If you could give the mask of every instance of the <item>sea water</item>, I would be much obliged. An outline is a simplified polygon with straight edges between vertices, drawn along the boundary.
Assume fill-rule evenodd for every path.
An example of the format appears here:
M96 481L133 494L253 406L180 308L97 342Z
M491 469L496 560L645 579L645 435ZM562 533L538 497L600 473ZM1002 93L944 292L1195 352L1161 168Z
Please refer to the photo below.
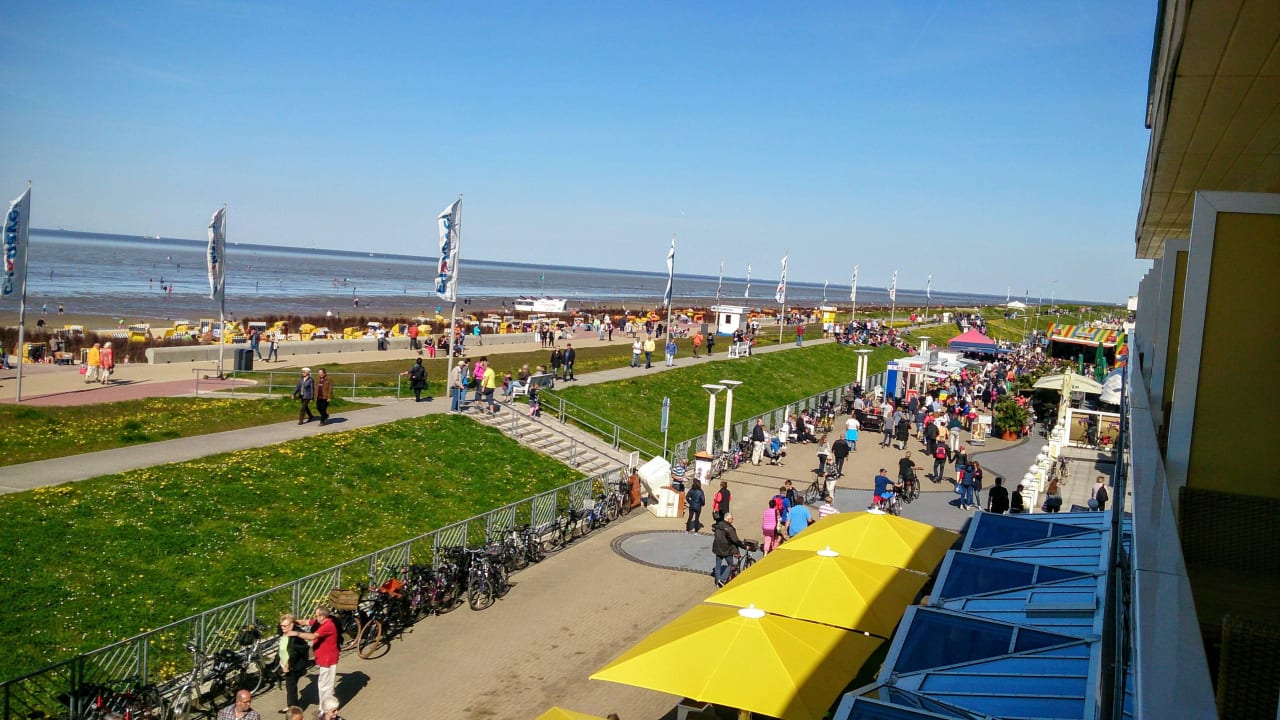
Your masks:
M52 315L61 303L68 312L123 317L197 318L215 316L218 309L210 294L206 259L206 242L33 229L30 238L27 301L28 313L46 306ZM436 257L228 243L225 260L226 308L229 318L269 314L380 313L448 313L449 308L434 293ZM460 265L458 288L460 311L470 304L474 311L511 308L517 296L543 296L566 298L568 310L606 308L650 309L660 305L667 281L666 273L464 259ZM753 278L748 298L745 279L676 273L673 291L675 306L711 306L719 295L723 304L778 309L775 299L776 278ZM788 281L787 307L812 307L824 301L823 284ZM933 292L934 305L1002 303L1002 298L972 294ZM889 305L885 289L858 288L858 306ZM827 287L828 303L848 309L849 286ZM924 293L898 290L898 305L924 305ZM655 264L661 264L664 255L657 251Z

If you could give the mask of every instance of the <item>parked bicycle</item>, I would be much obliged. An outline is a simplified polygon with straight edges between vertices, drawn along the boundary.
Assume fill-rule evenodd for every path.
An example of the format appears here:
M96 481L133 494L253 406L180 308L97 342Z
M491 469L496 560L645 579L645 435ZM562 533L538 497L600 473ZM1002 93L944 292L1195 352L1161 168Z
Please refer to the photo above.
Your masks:
M468 603L473 610L480 610L488 608L499 598L505 595L509 588L508 575L501 563L496 561L496 555L490 547L466 550L470 558L467 591Z
M242 630L237 637L238 648L224 648L209 654L203 653L194 641L184 645L192 655L192 670L176 681L166 693L169 702L162 703L163 711L161 717L165 720L185 720L204 710L214 710L229 703L239 690L247 690L251 693L259 693L274 675L277 665L275 656L264 653L264 645L274 649L274 643L261 641L266 626L256 619L254 624Z
M102 684L90 683L83 685L74 693L61 693L57 699L68 707L70 716L90 720L104 720L108 718L123 716L139 720L159 720L164 717L165 707L159 688L154 684L141 684L138 676ZM43 713L32 717L44 717Z

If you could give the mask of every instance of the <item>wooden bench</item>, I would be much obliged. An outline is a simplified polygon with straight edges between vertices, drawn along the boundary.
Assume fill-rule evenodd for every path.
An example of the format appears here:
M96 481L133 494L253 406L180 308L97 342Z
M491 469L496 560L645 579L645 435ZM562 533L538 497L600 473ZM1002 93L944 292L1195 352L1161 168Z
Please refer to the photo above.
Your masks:
M738 358L750 356L750 344L746 342L731 343L728 353L728 358Z
M516 385L513 387L512 396L527 396L529 388L535 386L541 389L550 389L554 387L554 376L548 373L530 375L527 383L522 385Z

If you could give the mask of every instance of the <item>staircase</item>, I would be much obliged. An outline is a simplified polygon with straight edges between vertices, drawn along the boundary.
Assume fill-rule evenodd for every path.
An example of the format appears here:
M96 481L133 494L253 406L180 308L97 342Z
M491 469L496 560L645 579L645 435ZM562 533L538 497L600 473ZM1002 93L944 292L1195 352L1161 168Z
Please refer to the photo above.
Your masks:
M497 414L480 413L478 403L470 403L462 412L476 421L493 427L519 442L526 447L553 458L589 476L627 464L627 458L609 447L607 443L571 425L560 423L550 417L535 418L529 417L527 406L500 404Z

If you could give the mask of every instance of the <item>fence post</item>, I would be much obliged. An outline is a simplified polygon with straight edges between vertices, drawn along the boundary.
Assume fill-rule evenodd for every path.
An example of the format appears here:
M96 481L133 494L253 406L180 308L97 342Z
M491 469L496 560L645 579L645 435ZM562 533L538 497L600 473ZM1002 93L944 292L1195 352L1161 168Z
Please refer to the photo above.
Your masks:
M356 397L356 374L352 372L351 377L351 393L350 397L353 401Z

